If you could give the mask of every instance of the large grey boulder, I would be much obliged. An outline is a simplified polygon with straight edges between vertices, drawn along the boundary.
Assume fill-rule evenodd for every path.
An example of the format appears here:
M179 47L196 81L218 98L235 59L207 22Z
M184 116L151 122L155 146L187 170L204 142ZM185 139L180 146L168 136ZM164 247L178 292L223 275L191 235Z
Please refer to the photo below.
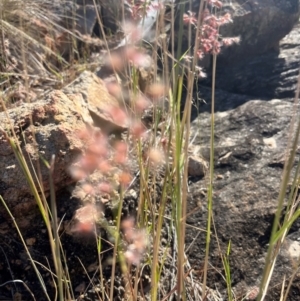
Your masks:
M226 47L222 47L220 55L218 57L218 64L230 65L234 65L239 61L246 61L250 58L272 50L279 51L279 41L286 36L293 28L299 19L300 13L298 0L288 0L284 1L270 0L245 1L243 0L233 0L229 1L220 1L224 4L222 8L215 13L220 17L228 13L230 14L233 22L220 27L220 35L223 37L240 37L240 43ZM183 37L183 54L190 46L188 40L188 35L186 32ZM197 14L199 10L200 1L193 1L192 11ZM175 24L176 32L179 32L179 25L182 20L178 17ZM185 6L186 13L190 8L188 3ZM208 67L209 63L205 62L201 65ZM208 6L209 11L216 11L213 9ZM188 30L187 24L185 29ZM175 43L180 39L176 39ZM195 37L191 39L194 41ZM178 0L177 3L181 2Z
M293 103L299 66L299 24L280 42L280 54L272 52L262 54L232 66L220 66L217 76L215 130L214 182L213 205L214 219L218 243L215 235L212 238L211 245L210 264L214 267L209 274L209 286L217 286L218 290L225 293L226 286L219 273L224 268L220 259L220 248L224 255L230 240L231 246L230 264L233 290L239 299L250 293L255 295L259 286L264 265L282 177L286 151L289 135L293 135L295 128L291 128L290 124L293 114L299 114L300 106ZM187 245L192 245L188 253L189 259L196 269L201 267L205 245L205 234L195 228L206 226L207 212L207 180L193 177L190 183L190 195L187 212L195 212L189 216L187 222L190 226L187 230ZM265 300L279 300L283 276L289 277L293 270L293 263L300 257L299 246L299 218L291 228L280 252L267 296ZM209 161L210 125L210 110L211 88L199 86L200 98L207 102L200 105L200 116L195 111L191 128L191 140L198 156L202 156L203 160ZM287 300L297 300L299 285L299 277L296 277ZM295 166L299 160L299 154L297 150Z
M298 78L300 63L300 44L299 40L300 30L300 23L298 23L290 33L285 38L280 41L279 53L271 50L265 53L250 57L246 56L238 61L234 61L230 64L222 65L222 60L217 62L216 87L229 92L246 96L257 97L261 99L282 98L294 98ZM200 85L211 85L211 75L209 71L206 79L201 81Z
M293 101L299 68L299 32L300 28L299 23L280 43L280 53L272 51L236 62L229 66L220 65L217 74L215 133L215 172L213 201L214 221L221 250L224 254L230 240L231 244L230 264L233 290L239 299L250 293L255 295L259 286L264 265L282 177L287 144L290 135L296 132L289 127L293 114L299 110L299 105L295 105ZM283 245L275 267L269 290L265 300L279 300L283 276L289 277L293 269L293 264L299 257L299 220L295 221ZM199 86L201 97L207 102L200 105L200 116L195 113L192 125L192 139L196 155L201 156L204 160L209 161L210 123L210 107L211 91L209 87ZM207 212L206 180L191 178L190 193L188 212L194 212L198 207L198 212L190 215L187 221L191 226L187 232L187 245L193 242L197 234L193 227L202 227L206 224ZM209 274L209 286L215 285L225 293L225 283L221 280L217 270L223 271L217 240L214 235L211 242L210 264L214 267ZM191 261L197 269L197 263L202 261L205 242L204 234L199 232L197 241L189 251ZM291 288L288 300L297 300L299 280L295 279ZM295 165L299 160L299 152L297 152Z
M279 49L279 41L283 38L290 32L299 19L300 13L298 0L286 0L282 1L274 0L259 0L253 1L233 0L231 5L224 5L224 12L229 11L232 15L233 19L233 23L228 24L220 28L220 32L222 36L227 37L240 36L241 40L240 45L235 45L224 50L219 61L230 64L239 59L243 59L262 53L264 53L272 49L277 50Z
M280 55L270 52L253 58L247 62L230 67L221 66L217 76L215 130L215 145L214 166L215 172L213 202L214 220L221 251L225 253L229 240L231 244L230 264L233 290L238 298L244 297L249 293L255 294L260 283L278 197L289 135L293 135L295 129L289 126L293 114L298 114L300 107L293 102L299 65L299 25L280 43ZM187 231L187 245L192 245L189 251L189 260L197 267L203 258L205 243L204 234L195 230L196 227L201 228L206 224L207 214L206 196L207 180L193 177L190 184L190 193L188 212L193 212L186 221L191 226ZM299 220L295 221L285 241L278 258L266 300L279 300L280 292L283 276L289 277L293 270L293 262L299 258ZM210 108L211 91L209 87L199 86L200 96L207 102L200 105L200 116L195 111L191 128L191 140L198 156L202 156L203 160L209 161L210 125ZM212 236L210 262L213 267L209 275L209 286L215 286L225 294L226 286L217 272L223 269L216 237ZM295 300L298 293L299 279L296 277L287 300ZM295 165L299 159L299 152L297 152ZM272 98L275 92L280 98Z
M290 121L293 113L300 108L287 100L274 99L270 101L256 100L250 100L242 105L244 99L240 99L241 105L233 109L216 113L215 120L215 140L213 204L214 221L216 234L213 230L209 263L213 268L209 270L209 287L215 287L226 294L226 283L219 277L224 268L220 256L220 251L226 253L228 243L231 242L230 263L232 286L237 296L242 299L249 292L256 289L259 285L265 261L265 257L277 204L277 200L280 187L287 144L291 132ZM191 178L188 203L187 234L186 246L191 246L187 254L189 261L195 270L200 269L204 258L205 242L205 232L200 230L207 224L207 179L200 180L196 178ZM291 230L281 251L274 273L266 300L278 300L284 275L290 277L293 269L293 263L300 256L299 247L299 221L297 220ZM205 160L209 161L210 129L210 113L204 111L191 124L191 140L198 152ZM296 294L299 283L299 278L295 278L291 293ZM224 98L238 98L238 96L227 94ZM300 159L298 153L296 161ZM297 300L291 298L287 300Z

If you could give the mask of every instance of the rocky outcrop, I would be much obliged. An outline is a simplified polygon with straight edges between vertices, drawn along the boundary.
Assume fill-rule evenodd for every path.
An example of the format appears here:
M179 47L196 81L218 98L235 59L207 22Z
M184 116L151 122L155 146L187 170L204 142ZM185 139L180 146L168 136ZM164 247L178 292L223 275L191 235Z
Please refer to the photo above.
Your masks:
M116 47L122 43L124 36L121 29L123 21L123 12L125 15L125 19L136 23L135 29L139 30L143 39L153 43L157 36L153 33L159 14L158 3L153 0L154 6L149 7L148 12L143 20L132 20L131 13L132 9L126 4L124 11L118 1L105 1L79 0L75 1L66 0L40 3L28 1L16 1L14 9L4 6L3 10L10 13L4 15L9 24L20 17L20 13L29 25L28 33L24 34L27 43L24 52L39 53L38 59L29 57L26 64L29 74L46 76L50 71L46 68L40 68L46 63L52 62L56 68L60 68L62 64L67 64L67 60L74 55L74 39L78 42L76 46L79 56L85 52L98 51L107 47L100 24L100 19L110 48ZM272 0L262 0L252 1L234 0L229 2L225 1L221 14L228 12L232 15L233 23L221 27L220 31L222 36L227 37L241 36L240 44L223 50L219 58L220 62L232 64L233 61L263 53L271 49L278 49L279 42L285 35L289 33L299 18L299 5L298 0L288 0L284 1ZM18 31L23 29L16 26L15 30L4 29L5 44L1 46L5 51L5 64L1 64L0 68L7 72L14 70L21 71L23 68L21 47L15 47L18 43ZM179 1L171 0L164 0L168 9L174 2L177 7ZM171 17L166 15L166 31L169 33ZM193 11L198 12L199 1L193 1ZM176 19L175 29L183 20ZM41 18L43 14L48 14L48 18ZM189 48L186 44L184 48Z
M217 66L216 85L217 89L227 91L231 93L243 95L243 97L252 96L262 99L281 98L293 98L295 94L300 64L300 45L299 41L300 27L299 22L295 27L285 38L280 41L280 45L279 52L272 50L266 53L252 57L245 57L239 61L232 60L230 64L223 65L218 59ZM201 81L200 84L207 85L211 84L210 80L211 76L210 71L207 79Z
M215 287L216 283L219 291L227 287L219 279L218 269L223 270L218 243L222 251L226 252L227 244L231 241L231 250L230 259L232 283L236 295L241 297L246 295L251 290L258 287L260 282L266 254L282 176L287 144L291 130L290 121L295 110L299 110L299 106L295 107L293 103L286 100L274 99L270 101L251 100L233 109L216 113L215 120L215 140L213 208L217 239L213 236L211 246L210 263L214 267L209 274L210 287ZM207 197L206 193L207 181L194 178L191 185L187 212L193 212L187 219L187 245L193 245L187 254L193 267L201 269L199 265L202 261L205 248L205 234L195 229L206 224L207 212ZM282 284L283 276L291 275L294 260L300 256L299 247L299 220L293 226L281 252L275 270L267 300L279 300L281 285L277 289L275 284ZM194 145L200 148L198 155L209 161L210 125L210 113L201 113L193 122L191 129L191 135ZM297 289L299 282L298 277L293 284L292 291ZM226 98L232 97L228 93ZM300 159L298 153L296 161ZM198 232L198 237L195 241Z
M222 51L223 52L219 59L219 63L225 63L230 64L240 59L244 60L247 58L272 50L279 51L279 41L283 38L292 30L294 25L298 22L300 14L298 0L288 0L284 1L272 0L261 0L251 1L236 0L231 2L231 5L224 5L224 12L228 11L232 15L233 23L228 24L220 28L221 36L228 37L240 36L241 41L238 45L234 45Z
M43 99L35 103L29 104L23 104L17 108L8 111L8 119L5 112L0 113L0 120L1 130L11 133L11 126L14 129L30 170L40 164L43 185L46 195L49 190L49 171L42 160L50 161L52 156L55 156L54 182L57 191L75 181L70 176L68 171L79 155L84 152L85 146L76 133L87 126L97 126L107 133L120 132L126 128L126 124L122 124L120 120L116 119L110 110L119 105L118 101L109 94L103 82L90 72L83 72L78 79L61 91L53 91ZM5 200L15 216L25 215L29 213L35 204L26 179L6 138L4 132L0 132L0 166L2 173L0 180L0 194ZM4 209L2 206L0 210L3 214Z
M215 172L214 185L214 219L218 240L212 238L210 263L217 269L224 269L220 260L218 242L222 250L226 250L229 240L231 243L231 272L233 288L239 299L250 293L255 294L260 282L277 202L286 154L287 142L290 136L294 134L294 128L289 128L293 114L298 114L300 106L294 104L294 100L299 66L299 43L298 39L300 27L298 24L290 34L281 41L279 54L271 51L251 59L246 59L241 63L228 66L218 65L215 112L215 147L214 168ZM207 182L194 176L191 180L188 212L197 212L189 216L187 222L191 226L187 233L187 246L190 242L193 246L189 251L190 260L196 266L202 261L205 242L204 234L200 232L196 242L194 240L197 234L193 227L200 227L206 223ZM278 300L284 275L291 275L295 259L299 257L299 219L292 227L280 252L266 300ZM199 85L200 96L206 103L200 103L200 114L195 112L192 123L191 138L195 147L199 149L197 155L209 162L210 124L210 108L211 88ZM218 289L225 292L225 287L219 279L219 275L212 270L209 277L212 286L218 283ZM300 283L296 276L288 300L296 301ZM297 152L295 166L299 159L299 152Z
M272 49L278 50L280 40L291 31L298 20L300 15L298 0L288 0L284 1L272 0L262 0L252 1L235 0L231 1L224 1L220 15L228 13L232 16L233 22L221 27L220 32L223 37L234 37L239 36L241 40L240 44L224 50L220 58L224 63L230 63L239 59L246 57L254 56ZM72 7L72 13L75 18L72 29L83 35L97 36L103 38L101 29L99 25L99 18L101 19L105 33L110 35L116 33L122 25L123 12L125 15L125 19L136 23L136 29L140 30L142 38L149 42L154 42L156 36L152 34L155 29L155 24L159 17L157 5L157 1L153 1L154 6L150 5L144 18L140 21L132 20L131 13L133 8L126 4L123 10L118 1L99 1L96 8L92 0L85 1L77 0L75 5L70 5L68 0L63 4L67 7ZM168 0L161 1L169 8L172 4L179 8L180 1ZM200 1L192 1L193 12L198 13ZM171 18L166 17L166 30L169 31L170 27L168 23ZM178 24L183 21L177 18L175 28L178 28ZM67 21L62 18L63 24ZM188 4L185 11L189 10ZM138 1L135 5L139 5Z
M240 60L245 61L252 57L266 52L272 50L278 51L280 40L290 32L299 19L300 14L299 7L299 0L293 0L282 1L272 0L261 0L253 1L234 0L230 1L221 1L223 5L222 9L217 12L217 15L222 16L229 12L233 22L220 27L220 35L223 37L240 37L240 44L227 47L223 47L218 59L219 64L230 65L234 64ZM193 1L192 11L197 14L201 1ZM187 41L188 33L183 36L184 42L184 49L188 49L189 46ZM179 28L180 19L176 19L176 28ZM187 3L186 12L190 9Z

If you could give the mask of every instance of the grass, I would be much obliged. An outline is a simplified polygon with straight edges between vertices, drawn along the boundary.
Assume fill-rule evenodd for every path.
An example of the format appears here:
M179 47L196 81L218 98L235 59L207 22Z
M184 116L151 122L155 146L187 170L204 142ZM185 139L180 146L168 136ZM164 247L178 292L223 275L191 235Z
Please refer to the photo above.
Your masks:
M124 295L126 300L190 300L188 284L197 280L187 258L185 242L188 187L188 153L190 141L190 125L193 93L196 73L202 72L198 65L199 58L205 54L202 45L210 38L220 43L217 47L213 45L206 45L212 56L213 81L212 90L210 157L208 178L206 244L201 285L192 285L194 300L220 300L218 293L213 294L207 287L209 274L210 243L213 229L214 145L215 72L222 39L217 27L213 34L206 31L205 21L192 13L186 13L188 5L182 2L176 12L173 7L164 7L156 24L156 40L151 46L154 61L161 61L161 71L155 64L153 79L154 83L149 86L145 96L139 89L138 63L143 54L139 48L125 48L121 69L105 39L109 63L115 73L123 72L130 84L131 101L126 103L125 94L120 95L120 113L125 114L135 126L121 141L110 144L107 137L95 131L82 130L81 136L91 142L84 151L84 155L79 161L80 172L86 175L85 181L100 163L106 163L111 168L119 168L119 192L114 198L116 206L114 219L112 223L101 217L94 206L83 206L85 212L84 221L79 221L77 232L89 230L95 237L102 290L98 295L99 300L114 300L116 277L120 266L124 282ZM63 85L67 83L62 75L63 71L71 70L77 62L73 60L67 61L53 44L50 39L62 32L68 34L73 39L70 58L79 53L74 41L77 36L72 30L60 27L54 16L48 14L47 8L50 2L39 3L29 0L0 0L0 31L1 35L0 66L2 86L1 102L4 111L8 113L7 105L14 101L7 96L17 76L21 77L27 90L31 89L30 81L32 77L53 79ZM40 160L49 170L50 196L50 207L44 194L39 168L34 166L32 173L18 143L17 136L12 125L9 130L1 129L12 149L20 168L23 172L47 229L54 268L51 272L55 294L51 295L36 263L8 206L0 195L0 200L14 224L47 300L77 300L73 288L63 244L59 235L60 225L58 218L53 176L56 157ZM264 300L280 249L289 230L299 215L298 203L299 165L292 176L300 129L300 124L295 115L291 125L291 135L281 187L265 265L257 300ZM139 201L135 220L122 218L124 196L133 182L139 180ZM109 289L105 288L106 280L103 271L103 237L94 229L100 226L110 235L112 243L112 260ZM232 290L230 262L230 241L224 255L220 255L224 268L224 277L227 287L227 300L236 300ZM153 106L153 123L147 140L145 140L146 131L141 125L141 119L144 108L141 101L150 100ZM172 262L172 288L163 296L162 287L164 266ZM148 267L150 271L151 287L147 297L137 281ZM128 165L129 152L134 152L139 168L138 179L132 178ZM146 3L131 5L143 24ZM298 266L297 262L287 289L282 291L282 301L286 299ZM201 16L208 3L203 0L196 15ZM171 32L165 32L165 20L167 16L171 21ZM166 243L162 243L165 229L169 231L171 237ZM293 187L287 201L285 196L290 179ZM217 18L218 12L215 6L211 11L211 19ZM36 27L40 30L47 28L46 34L42 37L37 34ZM174 27L176 16L181 20L177 33ZM187 38L189 42L188 49L182 49L183 40ZM98 14L98 21L103 37L104 27ZM152 193L161 184L160 196ZM84 164L88 160L97 164L91 167ZM162 171L164 175L161 182L157 170ZM299 83L295 99L296 105L299 95ZM168 34L171 38L169 46L165 38ZM93 287L95 281L86 273ZM110 173L99 167L106 177ZM287 208L281 222L284 204ZM88 186L88 180L85 187L89 189L97 188ZM45 46L45 39L52 43ZM170 247L173 252L170 260ZM37 68L41 73L35 75ZM121 8L123 17L125 8Z

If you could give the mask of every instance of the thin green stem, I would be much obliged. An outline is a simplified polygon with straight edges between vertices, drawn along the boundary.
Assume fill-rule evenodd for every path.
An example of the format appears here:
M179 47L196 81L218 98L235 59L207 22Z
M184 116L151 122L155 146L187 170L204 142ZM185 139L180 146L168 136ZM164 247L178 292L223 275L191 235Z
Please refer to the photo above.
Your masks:
M278 199L278 204L272 229L269 245L266 257L266 261L261 282L260 287L259 293L256 300L260 301L264 300L275 264L280 244L282 243L283 237L286 233L286 231L278 236L278 231L279 223L284 202L287 188L294 162L298 144L300 131L300 121L299 119L296 131L294 137L291 133L287 149L288 154L288 158L284 167L283 177L279 194ZM299 98L300 86L300 74L299 72L297 89L295 97L295 105ZM291 131L289 132L293 133L293 131L296 119L296 114L294 114L290 125ZM294 139L292 142L292 137Z
M64 301L63 286L63 270L61 264L61 260L60 245L59 243L60 239L58 234L58 230L57 209L56 204L55 189L53 177L54 177L54 157L53 155L51 162L49 171L50 175L49 177L50 189L51 204L52 222L52 227L53 235L55 240L53 245L54 247L54 255L56 259L55 262L55 268L58 280L58 287L59 299L60 301Z
M215 85L216 67L217 55L213 55L213 63L212 86L212 91L211 114L211 122L210 145L210 159L209 174L208 197L208 204L207 202L208 210L207 223L206 246L205 252L204 269L203 283L202 294L202 299L204 300L206 292L207 277L208 267L208 261L210 249L211 229L212 214L213 214L212 210L213 206L213 188L214 166L214 127L215 93Z

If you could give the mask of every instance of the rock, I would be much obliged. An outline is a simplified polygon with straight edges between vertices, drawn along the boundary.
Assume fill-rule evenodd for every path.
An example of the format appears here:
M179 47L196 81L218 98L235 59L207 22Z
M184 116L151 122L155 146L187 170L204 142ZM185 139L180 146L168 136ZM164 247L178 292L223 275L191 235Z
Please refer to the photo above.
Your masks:
M125 20L129 20L131 15L129 9L127 1L120 2L119 0L114 0L110 1L102 0L101 3L101 19L103 23L104 29L106 34L109 35L116 33L124 24L123 19L124 16ZM124 2L124 10L123 12L122 6ZM124 15L123 17L123 13L124 11Z
M298 0L287 0L283 1L273 0L252 0L248 1L238 0L233 0L231 5L224 5L224 13L227 11L232 14L233 23L228 24L220 28L221 35L225 37L231 37L240 36L241 41L238 45L234 45L223 50L218 63L226 63L230 65L233 62L263 53L273 49L278 51L280 40L286 36L293 28L299 19L300 13Z
M204 159L199 156L191 155L193 156L189 156L188 161L188 175L194 177L204 177L208 169L208 164Z
M299 66L299 44L298 39L300 27L299 23L280 43L280 54L272 51L246 59L242 62L233 62L231 66L219 65L217 76L215 109L216 113L215 142L215 151L214 212L214 220L219 242L224 253L230 240L232 245L230 259L232 283L236 295L242 297L257 292L260 282L275 212L285 158L287 142L291 130L289 126L293 112L299 111L299 105L295 107L293 102ZM275 300L279 299L283 275L290 276L293 269L293 263L299 256L299 220L296 220L289 233L280 252L266 300ZM194 114L191 137L198 137L194 142L194 147L200 147L200 153L205 160L209 160L210 122L210 110L211 88L199 85L200 96L206 101L207 105L200 104L201 115ZM202 227L206 222L206 195L202 195L207 185L205 179L190 185L190 194L188 212L201 211L188 218L187 223L193 226ZM212 238L210 263L216 268L223 269L216 240ZM195 242L196 249L190 250L190 262L196 264L201 261L202 255L196 255L204 249L203 236L199 235L199 242ZM219 292L225 288L218 279L218 275L210 273L210 286L217 284ZM292 286L289 300L298 295L299 279L296 277ZM187 230L187 245L194 240L196 232ZM299 161L299 151L295 160ZM256 101L252 95L261 99Z
M49 171L42 160L50 161L52 156L55 155L54 181L56 192L75 181L68 175L68 169L84 150L84 144L76 135L76 131L84 128L88 125L100 127L108 133L125 129L118 119L115 123L115 116L111 116L110 112L105 110L118 105L117 100L110 96L102 81L90 72L84 72L80 77L62 91L53 91L42 100L29 104L23 104L17 108L8 110L8 120L5 112L0 113L0 124L2 129L10 134L10 124L14 129L30 170L40 164L42 182L46 195L49 190ZM15 217L28 215L36 205L34 201L27 182L11 148L5 137L4 133L0 131L0 166L2 174L0 181L0 194L4 199ZM5 213L2 206L0 212Z
M77 20L75 28L77 30L82 34L92 36L93 32L94 34L95 27L98 21L97 20L98 12L100 9L99 7L98 11L93 4L89 4L91 5L82 5L78 7L77 6L76 12Z
M72 181L66 172L66 167L71 164L76 157L80 153L83 146L79 139L74 136L74 132L85 125L84 121L79 112L84 109L77 106L81 103L76 103L68 98L62 91L54 91L43 101L32 104L23 104L19 107L8 111L9 117L9 121L6 117L5 113L0 113L0 121L1 125L6 131L10 132L10 121L15 131L30 170L32 170L28 155L32 161L33 166L37 167L38 161L41 166L41 173L43 180L43 184L46 192L49 191L49 171L39 159L40 156L49 162L52 155L55 155L55 168L54 179L58 189L67 185ZM30 213L35 205L29 186L22 172L13 152L2 132L0 135L0 165L3 171L0 183L0 193L8 205L14 215L17 216ZM31 117L33 125L29 125ZM0 212L3 213L3 207Z
M297 23L300 15L298 0L289 0L285 1L271 0L262 0L252 1L234 0L229 3L225 2L222 9L222 15L228 12L232 15L233 22L220 28L221 35L225 37L230 37L241 36L241 43L237 46L231 47L227 50L223 51L222 60L231 63L231 61L265 52L271 49L278 49L279 41L292 30L293 26ZM118 1L111 1L108 3L101 1L97 12L92 1L85 1L77 0L77 9L78 27L81 33L92 35L97 22L97 13L99 14L104 27L108 33L114 33L121 27L122 11ZM152 32L159 15L156 1L153 1L154 5L150 5L146 15L136 26L141 32L143 39L153 43L154 39ZM192 1L193 12L198 12L200 1ZM125 5L125 19L130 20L131 18L129 6ZM178 1L170 0L161 1L168 7L177 1L175 5L179 6ZM181 20L177 20L176 28ZM190 9L187 4L186 10ZM90 10L94 12L89 13Z
M100 128L105 132L109 134L113 132L118 133L123 131L127 129L128 123L127 125L128 120L125 117L125 112L122 117L122 108L121 110L122 105L110 94L105 86L103 81L94 74L88 71L85 71L74 81L63 90L66 94L77 95L82 95L82 102L88 110L88 114L87 119L92 118L92 124Z
M283 169L284 158L290 132L290 121L294 112L300 108L287 100L274 99L270 101L256 100L250 100L243 104L244 100L241 95L240 105L224 111L226 104L223 104L223 110L216 113L215 120L215 146L214 169L218 179L213 182L213 205L214 221L218 243L213 234L210 246L210 255L209 262L214 268L209 273L209 286L225 293L226 287L225 282L220 281L219 270L223 270L219 246L225 255L228 243L231 242L230 263L232 286L237 296L243 297L249 292L253 293L258 286L260 282L278 198ZM195 269L200 268L204 258L205 242L205 234L194 229L206 225L207 213L207 197L202 193L207 186L207 181L203 179L192 183L189 188L188 206L187 210L190 214L187 219L188 224L186 246L193 245L187 254L190 263ZM290 231L277 262L266 300L278 300L284 275L289 277L293 268L293 261L299 257L299 220L297 220ZM210 116L209 112L203 112L191 123L191 135L194 147L200 148L200 154L209 161L210 121ZM299 278L295 278L291 294L295 294L299 285ZM230 100L230 94L226 93L224 97ZM300 157L298 151L295 166ZM233 95L236 100L240 96ZM196 241L195 236L199 235Z
M226 65L217 63L216 87L229 92L246 96L249 95L263 99L294 97L297 83L300 64L300 44L299 42L300 26L299 22L295 27L280 43L279 53L272 51L253 57L246 57L238 62L233 60L231 64ZM206 79L200 83L206 85L211 85L210 78L210 74Z
M104 0L97 1L91 0L76 0L74 5L74 1L65 0L65 5L72 9L75 17L75 28L81 35L97 36L103 39L103 35L99 23L99 19L101 20L103 28L105 34L110 35L115 34L119 30L122 25L122 20L123 16L122 5L119 0L106 1ZM129 18L129 13L126 2L124 4L125 19ZM62 19L62 20L66 26L67 19Z
M271 49L278 49L280 40L291 31L293 27L297 22L300 16L298 0L289 0L285 1L271 0L246 1L240 0L234 0L229 3L224 3L221 14L230 13L234 22L220 27L220 32L223 37L231 37L240 36L241 40L240 44L223 50L219 60L230 65L233 61L263 53ZM122 8L116 0L108 2L102 1L95 7L93 0L84 1L77 0L76 4L66 1L64 6L67 7L67 11L75 16L75 22L71 28L68 20L63 18L61 19L63 27L74 29L81 35L97 36L103 39L103 37L98 19L100 18L106 34L109 35L116 34L122 25L123 13ZM130 11L132 10L126 3L124 7L125 19L136 23L136 27L141 33L142 38L149 42L154 42L155 38L153 34L159 15L156 1L153 1L154 5L150 5L146 15L142 20L133 20ZM193 1L192 8L193 12L198 12L200 1ZM170 0L163 1L167 8L175 2L177 7L179 7L178 1ZM175 27L178 28L181 21L177 17ZM115 46L125 44L125 39L121 42L115 44ZM171 27L166 24L167 32ZM127 41L131 39L129 33ZM188 4L185 11L189 10ZM185 48L190 47L187 44Z
M231 1L220 1L224 4L218 15L222 16L228 13L231 15L233 22L220 27L220 35L223 37L240 37L240 43L229 47L222 47L221 53L218 57L218 64L229 66L236 64L240 59L244 63L251 58L263 53L273 50L278 52L280 40L286 36L293 28L299 19L300 13L298 0L289 0L285 1L271 0L259 0L253 1L233 0ZM198 13L201 1L193 1L192 11ZM183 37L184 40L183 53L189 48L187 37L187 32ZM177 17L175 25L178 31L179 25L181 21ZM189 11L189 3L184 10ZM207 61L203 66L208 67ZM188 30L188 26L184 27Z

